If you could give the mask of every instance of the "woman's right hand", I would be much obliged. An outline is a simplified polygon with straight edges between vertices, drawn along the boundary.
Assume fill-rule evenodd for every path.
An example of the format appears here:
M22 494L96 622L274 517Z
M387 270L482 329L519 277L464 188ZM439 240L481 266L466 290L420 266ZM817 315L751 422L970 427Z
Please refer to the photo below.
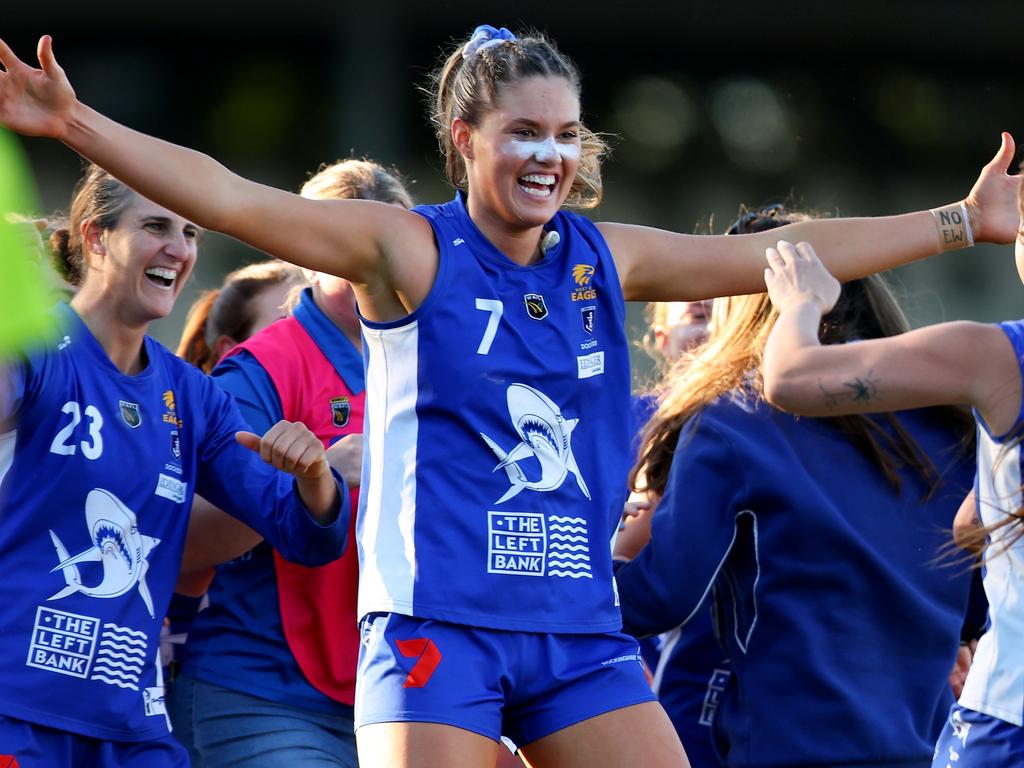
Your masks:
M35 69L19 59L4 41L0 40L0 63L5 71L0 71L0 124L23 135L62 138L76 100L75 94L64 72L57 63L52 51L52 38L48 35L41 38L36 52L42 69Z
M817 304L822 315L828 314L840 296L841 285L823 265L809 243L801 242L795 246L785 241L779 241L776 248L767 248L766 253L768 267L765 271L766 286L773 305L781 312L790 305L805 301L812 301Z

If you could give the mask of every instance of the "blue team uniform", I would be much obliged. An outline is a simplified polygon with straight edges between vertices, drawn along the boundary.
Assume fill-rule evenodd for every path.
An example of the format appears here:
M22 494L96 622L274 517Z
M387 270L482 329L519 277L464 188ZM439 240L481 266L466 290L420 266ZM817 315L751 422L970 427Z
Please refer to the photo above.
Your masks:
M652 686L684 745L691 768L716 768L721 764L713 748L711 727L720 698L731 671L730 662L713 632L711 604L707 604L687 622L685 628L676 628L660 635L641 638L639 642L645 662L653 674ZM638 457L643 428L656 411L657 403L653 395L632 398L635 435L633 449L633 464Z
M585 635L616 634L621 624L611 576L610 540L625 503L630 437L629 364L624 325L625 308L614 263L602 236L591 222L575 214L560 211L546 227L559 233L559 243L540 261L525 267L511 262L474 226L460 192L450 204L415 208L432 225L440 255L436 280L425 302L408 316L392 323L362 322L367 386L366 445L357 533L360 550L359 614L403 614L366 621L356 708L357 725L396 719L431 719L441 716L425 700L421 709L411 698L425 696L444 683L405 686L406 676L432 646L376 646L405 617L490 630ZM634 643L622 638L601 663L630 670L649 700ZM400 696L384 704L387 680L377 673L387 655L405 671L394 676ZM441 659L432 678L442 681L453 653L437 644ZM550 722L516 735L520 740L536 738L560 726ZM494 738L493 727L449 720ZM631 703L608 693L602 711ZM582 708L577 720L598 713Z
M897 494L878 470L831 421L788 416L758 401L735 396L719 399L691 422L681 435L665 493L653 519L652 540L637 558L616 570L626 631L642 635L664 631L695 615L711 594L715 605L716 633L732 662L732 675L722 676L713 727L718 750L727 766L782 766L929 765L934 742L951 699L948 678L956 653L969 590L970 574L934 565L973 474L972 462L957 452L958 436L926 411L902 412L899 420L937 467L945 481L926 502L927 485L917 472L901 469L902 490Z
M1024 764L1024 590L1024 537L1005 549L1019 529L1019 522L991 533L984 562L983 583L989 607L989 627L980 640L959 702L951 709L948 721L936 748L934 766L967 768ZM975 412L978 429L976 504L981 523L987 527L995 525L1023 507L1022 478L1024 474L1024 454L1019 439L1024 423L1024 406L1022 402L1015 424L1005 435L994 435L979 413ZM1013 346L1024 381L1024 320L999 324Z
M146 336L144 346L147 367L135 377L122 374L113 364L85 325L67 305L59 306L63 339L7 370L4 415L15 418L18 430L5 438L0 464L3 524L0 530L0 563L6 575L0 586L0 679L5 680L0 702L0 741L9 753L11 735L2 722L22 721L103 741L138 742L166 737L168 733L158 655L158 634L179 569L192 496L196 491L263 534L291 557L311 565L331 561L344 547L349 517L344 488L339 520L327 528L315 523L298 499L291 476L276 471L235 441L235 431L246 428L233 402L211 380Z

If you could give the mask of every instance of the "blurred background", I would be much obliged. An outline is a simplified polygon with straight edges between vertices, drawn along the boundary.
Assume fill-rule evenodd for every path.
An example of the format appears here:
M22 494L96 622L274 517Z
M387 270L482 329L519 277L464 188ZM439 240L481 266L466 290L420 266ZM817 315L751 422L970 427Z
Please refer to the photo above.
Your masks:
M132 127L207 152L243 176L294 191L323 162L355 154L399 166L419 203L450 199L420 90L448 42L465 38L478 23L545 31L578 63L583 75L584 120L595 130L613 134L614 156L605 166L605 201L592 217L686 231L723 231L741 206L785 201L829 215L881 215L931 207L963 198L1006 129L1024 143L1024 100L1020 83L1022 5L1016 0L862 0L858 3L778 2L571 3L401 2L182 0L172 4L131 1L10 3L0 13L0 34L19 55L34 62L35 41L43 33L53 34L58 58L83 102ZM1022 316L1024 305L1010 247L984 247L954 252L897 271L906 306L915 324L958 318L991 320ZM229 269L264 256L212 232L205 236L198 267L173 316L153 326L154 335L173 349L194 294L217 284ZM25 140L46 213L66 206L82 163L70 150L50 140ZM638 384L649 376L650 365L638 346L635 360ZM642 306L629 309L634 338L642 334Z

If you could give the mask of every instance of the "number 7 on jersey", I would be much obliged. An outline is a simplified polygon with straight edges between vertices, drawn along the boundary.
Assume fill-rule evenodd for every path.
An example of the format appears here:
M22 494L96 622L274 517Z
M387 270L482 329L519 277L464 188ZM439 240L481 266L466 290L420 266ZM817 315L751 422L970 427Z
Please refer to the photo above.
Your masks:
M491 299L476 298L475 303L476 309L488 312L490 313L485 331L477 350L477 354L483 355L487 355L493 342L503 310L503 304L501 300Z

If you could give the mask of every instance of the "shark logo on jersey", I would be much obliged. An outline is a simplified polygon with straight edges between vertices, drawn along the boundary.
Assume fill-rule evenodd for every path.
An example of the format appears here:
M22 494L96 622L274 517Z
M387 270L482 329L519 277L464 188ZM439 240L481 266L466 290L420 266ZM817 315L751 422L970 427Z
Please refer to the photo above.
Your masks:
M47 599L56 600L77 593L104 599L118 597L137 587L151 617L154 616L153 602L146 580L149 564L147 558L161 540L140 534L135 514L111 493L102 489L93 489L87 496L85 504L85 520L94 546L72 557L58 536L50 529L50 535L60 561L50 572L61 570L68 585ZM92 586L84 586L77 564L84 562L101 562L103 575L100 583Z
M500 504L517 495L525 489L547 492L553 491L560 487L569 473L573 474L581 491L589 500L590 494L571 449L571 436L580 419L564 419L558 406L540 391L523 384L516 383L509 386L507 392L507 404L512 423L521 441L507 453L496 442L484 434L479 433L500 461L493 470L504 469L508 476L510 487L496 503ZM540 478L530 480L518 462L535 457L541 468Z

